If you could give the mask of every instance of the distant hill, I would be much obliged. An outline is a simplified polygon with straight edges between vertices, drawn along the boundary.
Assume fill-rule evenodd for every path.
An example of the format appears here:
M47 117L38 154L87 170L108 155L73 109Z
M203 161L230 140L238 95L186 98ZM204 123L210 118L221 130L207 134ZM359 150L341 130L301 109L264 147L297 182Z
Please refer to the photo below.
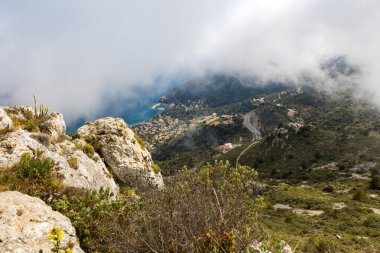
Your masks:
M264 94L268 94L284 90L288 87L285 84L275 83L268 84L264 86L259 84L257 80L253 78L243 78L226 74L209 74L203 77L194 79L187 82L182 85L175 88L167 94L166 99L167 103L181 103L186 105L195 102L200 101L209 106L210 107L215 107L238 102Z

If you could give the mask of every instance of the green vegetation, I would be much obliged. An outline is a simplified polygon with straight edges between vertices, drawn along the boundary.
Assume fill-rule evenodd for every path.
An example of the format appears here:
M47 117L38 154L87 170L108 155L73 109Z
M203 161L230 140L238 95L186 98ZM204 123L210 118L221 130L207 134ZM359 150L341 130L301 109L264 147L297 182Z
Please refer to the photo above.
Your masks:
M36 96L37 95L33 94L34 102L34 114L36 118L40 117L40 118L48 115L48 110L50 109L46 106L45 106L42 104L39 105L39 111L37 111L37 101Z
M151 163L153 164L151 165L153 170L156 174L160 173L161 171L160 167L155 163Z
M375 189L380 190L380 175L376 175L374 176L373 177L371 181L370 186L371 189Z
M146 150L146 145L144 141L143 141L139 135L135 134L134 137L137 141L142 149L145 150Z
M2 185L2 188L9 190L14 190L22 192L30 195L39 197L48 195L52 193L57 190L60 190L62 187L61 183L54 177L52 173L52 169L54 165L54 161L48 158L44 158L42 152L38 152L33 157L28 153L23 154L19 163L12 168L8 171L4 171L0 170L0 185Z
M78 169L78 159L75 157L71 157L73 158L68 159L68 163L70 167L74 169Z
M259 219L274 244L278 243L282 239L286 241L291 245L298 245L299 252L376 252L376 249L380 248L380 233L378 228L380 225L380 216L372 212L371 208L380 209L380 203L377 197L368 197L374 191L368 190L368 183L359 181L349 180L344 181L332 182L329 185L336 190L332 192L327 192L322 190L326 187L324 183L320 183L305 185L284 184L284 183L269 185L264 197L267 204L267 208L259 210ZM289 209L280 209L274 210L272 206L277 203L288 205L292 208L300 209L308 211L324 211L320 215L310 216L306 214L299 214ZM368 198L364 201L352 200L357 191L362 191Z
M216 162L215 165L206 165L195 173L188 170L184 170L170 180L167 185L162 191L150 193L139 198L131 196L120 196L117 200L109 201L110 195L108 191L81 193L68 193L53 202L53 208L70 218L77 231L81 244L82 249L89 252L240 252L246 249L251 240L261 240L264 236L262 229L258 224L256 212L262 206L262 201L253 190L256 184L257 174L254 170L244 166L232 167L228 163Z
M210 107L215 107L229 104L249 99L264 94L268 94L281 91L287 88L284 85L272 83L264 86L258 85L256 80L252 79L241 79L231 75L221 74L216 74L210 75L195 80L191 80L184 84L173 89L166 97L167 103L175 102L185 104L189 104L193 102L201 101Z
M72 247L75 246L71 244L73 243L69 243L70 245L68 248L64 249L61 248L61 242L64 236L64 233L62 229L58 226L57 226L52 229L49 232L48 240L52 241L53 246L50 250L54 253L72 253Z
M361 189L355 189L354 192L352 199L355 200L360 201L362 202L367 200L368 198L367 194Z
M84 144L84 145L79 142L76 144L76 148L82 150L87 156L91 158L93 157L95 153L95 149L94 148L91 144L87 143Z
M87 143L82 147L82 150L85 154L91 158L95 153L94 147L91 144Z
M234 124L230 125L206 125L185 134L169 141L157 147L153 155L154 160L159 160L163 175L170 175L177 172L179 170L184 166L193 167L193 166L200 167L208 162L214 161L220 153L216 148L218 146L228 142L235 143L239 143L241 137L247 140L251 139L251 133L243 127L242 121L242 117L233 117ZM172 151L176 149L176 153Z
M255 168L268 185L264 197L267 208L258 210L259 220L272 245L278 245L283 238L292 246L298 245L297 252L373 252L380 248L379 215L375 213L380 209L379 198L380 176L380 137L380 113L365 102L356 99L347 91L337 92L333 97L306 88L301 93L289 90L284 93L273 94L265 97L265 103L257 106L256 113L260 120L263 140L244 154L240 160L241 164ZM225 154L218 154L214 147L227 135L220 133L221 138L208 137L207 126L201 126L189 134L170 140L154 151L153 157L158 159L164 175L175 175L179 166L187 165L191 168L198 168L208 161L218 159L236 161L236 157L250 144L247 142ZM182 112L185 118L205 111L210 116L214 108ZM275 210L271 207L277 203L290 206L291 209L279 209ZM304 126L297 132L287 123L300 123ZM287 116L288 108L298 111L295 116ZM235 135L242 134L241 130L235 128ZM176 115L180 115L182 111L175 111ZM229 126L228 130L232 130L234 126Z
M11 117L11 118L13 122L13 129L21 128L26 130L30 132L37 132L41 131L39 129L37 120L33 118L28 119L24 120L19 119L17 118Z

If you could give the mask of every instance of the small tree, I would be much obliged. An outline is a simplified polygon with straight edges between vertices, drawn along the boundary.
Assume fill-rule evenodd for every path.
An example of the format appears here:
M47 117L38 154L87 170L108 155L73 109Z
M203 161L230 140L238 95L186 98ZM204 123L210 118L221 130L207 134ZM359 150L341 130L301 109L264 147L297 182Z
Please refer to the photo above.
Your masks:
M380 175L374 175L372 178L371 182L370 183L370 188L373 189L380 190Z

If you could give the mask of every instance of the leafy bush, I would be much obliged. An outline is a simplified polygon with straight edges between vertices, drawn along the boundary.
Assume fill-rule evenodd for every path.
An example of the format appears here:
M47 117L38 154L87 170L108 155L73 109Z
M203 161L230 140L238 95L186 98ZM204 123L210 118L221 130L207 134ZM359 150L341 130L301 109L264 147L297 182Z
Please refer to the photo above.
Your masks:
M6 185L9 190L14 190L22 192L33 196L37 196L41 197L49 195L56 191L61 189L62 187L61 183L52 175L52 169L54 165L54 161L49 158L42 157L42 153L37 152L33 157L28 153L23 154L19 163L14 166L15 167L8 171L2 171L0 174L0 184Z
M26 154L23 154L20 161L18 165L20 176L23 178L32 180L43 181L48 180L51 174L51 170L54 165L54 161L48 158L43 158L38 155L36 157L32 157L29 153L24 153Z
M372 214L370 215L364 220L363 225L367 227L378 229L380 229L380 217L376 214Z
M370 184L370 188L373 189L375 189L380 190L380 175L374 175L371 180Z
M364 190L358 189L354 191L353 198L351 199L359 201L364 201L368 199L366 192L362 191Z
M134 224L135 210L138 210L135 201L129 200L129 201L121 199L110 201L111 195L108 190L101 189L99 192L92 191L86 193L76 192L74 196L72 193L65 194L59 199L54 200L52 204L53 208L65 215L70 219L76 230L80 240L81 248L88 252L129 252L129 249L133 249L133 245L137 244L134 238L138 237L134 233L135 228Z
M313 237L312 239L311 237L304 247L303 252L316 253L334 252L338 252L336 250L336 245L331 241L317 237Z
M135 134L134 137L137 141L142 149L145 150L146 150L146 145L144 141L143 141L139 135Z
M323 189L324 193L325 192L331 193L334 192L334 187L331 185L326 185Z
M240 252L245 249L251 240L260 240L262 233L256 221L256 212L259 202L253 190L257 177L257 172L248 167L239 166L235 169L227 162L217 162L213 165L209 164L201 168L199 172L194 173L188 170L183 171L169 182L165 188L154 196L144 199L141 210L144 210L140 227L140 233L144 235L146 251L167 252Z
M188 170L183 171L171 179L163 190L145 195L140 198L131 198L123 196L113 201L109 201L111 196L108 191L67 194L53 202L53 208L70 218L75 227L81 243L81 247L87 252L240 252L246 249L251 240L262 240L262 231L256 220L256 211L261 202L253 190L257 177L257 173L248 167L240 166L235 168L226 163L219 162L214 165L207 165L195 173Z

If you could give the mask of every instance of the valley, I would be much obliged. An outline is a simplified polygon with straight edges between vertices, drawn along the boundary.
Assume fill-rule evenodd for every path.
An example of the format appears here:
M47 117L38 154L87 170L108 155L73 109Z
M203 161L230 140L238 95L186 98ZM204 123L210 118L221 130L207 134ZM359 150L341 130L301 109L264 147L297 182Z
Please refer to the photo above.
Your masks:
M379 191L370 187L371 180L380 174L380 140L378 136L380 129L380 113L365 101L356 99L351 89L343 89L333 94L329 94L306 87L286 88L265 94L259 93L247 100L245 96L239 101L227 102L223 105L206 104L208 93L204 92L205 100L198 94L196 103L201 103L202 107L186 107L192 103L188 98L186 105L179 102L164 110L162 115L170 115L172 121L183 122L182 128L163 142L154 142L153 157L161 166L163 175L173 175L185 165L194 170L215 160L228 160L233 164L247 165L257 170L265 188L262 193L264 200L263 207L259 213L270 238L278 243L284 238L293 245L297 245L307 252L375 252L380 246L380 217L378 213L380 206ZM223 115L232 115L230 124L217 123ZM221 152L217 147L231 143L234 148ZM145 127L163 116L161 116L141 125ZM182 91L180 98L171 100L181 101L186 93ZM145 141L150 142L149 136Z

